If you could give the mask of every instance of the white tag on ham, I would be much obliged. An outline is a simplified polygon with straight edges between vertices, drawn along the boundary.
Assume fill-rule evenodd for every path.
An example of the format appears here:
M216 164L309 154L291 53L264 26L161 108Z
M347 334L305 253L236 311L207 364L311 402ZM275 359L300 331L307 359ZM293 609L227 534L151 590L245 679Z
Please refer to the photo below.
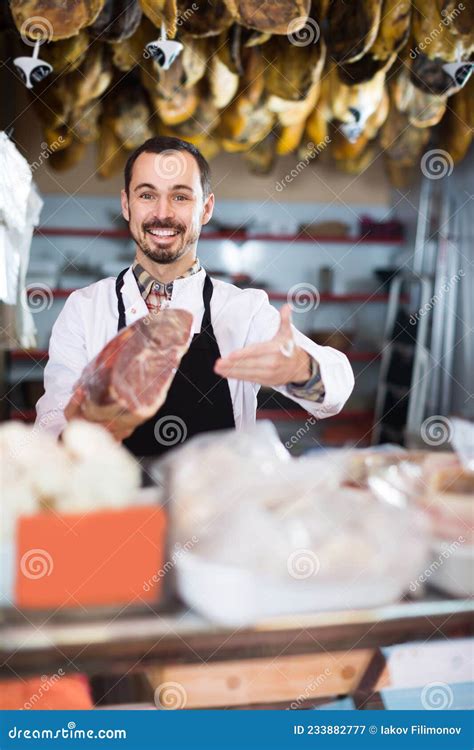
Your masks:
M190 346L193 315L187 311L178 309L164 309L156 315L148 315L120 331L84 369L76 387L84 390L87 398L98 406L117 404L129 412L145 419L154 415L164 402L173 379L183 356Z

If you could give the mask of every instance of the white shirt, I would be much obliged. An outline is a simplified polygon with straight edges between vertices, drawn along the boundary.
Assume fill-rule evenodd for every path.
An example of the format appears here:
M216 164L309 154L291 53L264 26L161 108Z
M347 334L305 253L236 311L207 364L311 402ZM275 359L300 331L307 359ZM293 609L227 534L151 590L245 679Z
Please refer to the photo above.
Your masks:
M114 277L110 277L71 293L53 327L49 349L49 357L44 374L45 394L38 400L36 426L58 436L65 426L66 422L63 412L73 392L76 383L85 367L117 333L118 311ZM211 319L216 339L223 357L247 345L271 340L281 324L278 310L270 305L267 293L257 289L241 289L231 284L212 278L214 289L211 301ZM325 390L324 402L319 403L290 396L284 385L275 389L294 401L316 418L323 418L336 414L342 409L354 386L354 376L346 356L333 348L316 344L293 327L296 344L304 349L319 362L321 375ZM193 334L199 332L204 311L203 296L205 269L194 274L174 281L169 307L188 310L193 316ZM256 423L257 394L261 385L241 380L228 379L236 428L241 429ZM125 274L122 290L127 325L148 314L146 303L141 295L131 268Z

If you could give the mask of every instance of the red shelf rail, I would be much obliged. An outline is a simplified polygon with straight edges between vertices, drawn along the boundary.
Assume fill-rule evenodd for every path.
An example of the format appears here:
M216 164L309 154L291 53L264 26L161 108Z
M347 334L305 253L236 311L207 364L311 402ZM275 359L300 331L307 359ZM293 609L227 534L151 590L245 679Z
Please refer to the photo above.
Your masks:
M257 410L257 419L268 419L276 421L289 421L310 419L311 415L303 409L280 409L262 408ZM373 417L373 412L369 410L347 410L331 417L331 421L364 420L370 421Z
M303 297L305 302L310 300L324 302L342 302L346 303L355 302L375 303L380 302L386 302L388 299L388 294L384 294L367 292L359 292L340 294L321 294L318 296L314 295L309 292L299 292L298 297L301 303ZM277 292L267 291L269 299L275 301L288 301L288 295L282 292Z
M31 423L35 421L36 417L36 409L24 409L20 410L19 409L10 411L10 420L22 421L27 423Z
M343 235L339 236L315 235L309 235L303 231L292 235L279 234L277 235L265 233L251 234L237 230L233 231L227 231L205 232L200 235L200 240L223 240L228 239L238 241L247 241L254 240L283 242L349 244L366 244L399 245L404 243L404 238L394 237L393 239L379 238L370 235L354 236ZM69 228L44 226L35 228L35 235L44 236L90 237L120 239L132 239L127 229L85 228Z
M311 415L303 409L295 409L291 410L281 409L264 409L257 409L257 419L269 419L277 421L290 421L311 418ZM372 411L354 410L347 410L331 417L331 420L344 421L357 419L358 420L371 420L373 416ZM10 411L10 419L27 422L33 422L36 417L36 413L35 409L31 409L17 410L19 409Z
M126 229L121 230L117 229L95 228L70 228L41 226L34 229L34 234L40 236L54 236L77 237L93 237L102 238L125 239L132 239L128 230Z
M342 294L322 294L318 297L309 293L304 293L304 300L311 300L323 302L348 303L356 302L371 303L382 303L388 301L388 294L382 294L366 292ZM76 288L65 289L53 288L50 291L55 299L66 299ZM270 300L286 302L288 299L288 295L282 292L277 292L267 291ZM32 284L28 288L27 292L29 297L37 293L44 293L44 287L36 287ZM402 297L403 301L407 301L408 298ZM301 302L302 295L300 292L299 298Z
M48 357L48 351L39 349L23 350L25 349L18 349L9 351L11 361L22 361L39 360L43 360ZM349 360L354 361L359 361L363 362L375 360L381 357L380 352L374 351L349 351L345 353Z
M34 360L48 358L48 350L32 349L27 350L25 349L18 349L16 350L11 350L9 354L12 361L28 361L34 359Z

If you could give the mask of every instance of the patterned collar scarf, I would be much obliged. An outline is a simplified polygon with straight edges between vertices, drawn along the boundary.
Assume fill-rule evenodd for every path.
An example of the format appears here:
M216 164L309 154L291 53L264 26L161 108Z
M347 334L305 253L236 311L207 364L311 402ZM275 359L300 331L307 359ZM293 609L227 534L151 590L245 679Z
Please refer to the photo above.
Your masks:
M164 302L168 302L171 298L173 289L173 281L165 283L158 281L135 260L133 264L132 269L134 275L141 295L147 304L148 310L156 312L162 307ZM201 265L197 257L190 268L177 278L185 278L195 274L201 270Z

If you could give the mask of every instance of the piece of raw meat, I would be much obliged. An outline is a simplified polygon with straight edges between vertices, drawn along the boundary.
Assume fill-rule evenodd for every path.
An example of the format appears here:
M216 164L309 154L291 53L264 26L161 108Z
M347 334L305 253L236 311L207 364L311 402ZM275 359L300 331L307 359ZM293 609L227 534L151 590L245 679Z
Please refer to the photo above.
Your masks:
M107 344L102 350L85 368L75 387L83 389L90 400L97 405L104 405L118 404L128 411L145 419L155 414L165 400L172 381L182 357L189 347L193 317L191 313L178 309L160 310L159 315L150 315L142 318L124 329Z

